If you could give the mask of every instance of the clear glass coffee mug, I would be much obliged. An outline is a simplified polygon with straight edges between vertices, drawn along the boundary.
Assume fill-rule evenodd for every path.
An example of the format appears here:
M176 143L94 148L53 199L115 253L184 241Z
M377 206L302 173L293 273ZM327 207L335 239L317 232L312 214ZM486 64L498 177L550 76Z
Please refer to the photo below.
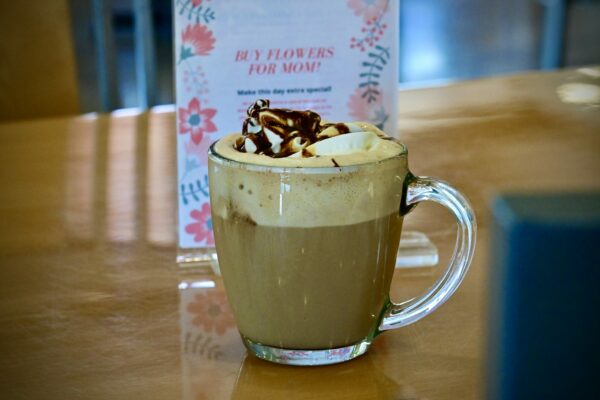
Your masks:
M474 214L467 200L447 183L431 178L414 176L409 172L406 148L396 156L371 163L337 167L277 167L244 163L225 158L217 153L214 144L209 151L209 178L213 226L220 267L228 299L241 335L248 350L257 357L273 362L294 365L324 365L350 360L366 352L375 337L384 331L410 324L431 313L453 294L465 276L472 259L475 245L476 225ZM438 282L420 297L398 304L390 302L389 293L404 216L418 203L428 200L447 206L457 219L458 233L454 255Z

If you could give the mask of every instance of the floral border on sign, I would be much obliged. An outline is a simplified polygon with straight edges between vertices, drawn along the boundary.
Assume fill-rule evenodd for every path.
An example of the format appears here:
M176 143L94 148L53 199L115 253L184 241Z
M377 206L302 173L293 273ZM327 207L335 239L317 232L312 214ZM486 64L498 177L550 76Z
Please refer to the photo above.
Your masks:
M377 41L379 41L381 37L387 28L387 24L383 23L383 19L389 8L389 0L348 0L347 4L354 12L355 16L362 16L364 24L361 28L362 37L351 37L350 48L357 48L361 51L365 51L367 47L373 47Z
M365 69L358 76L364 81L359 84L359 88L364 88L364 91L362 95L367 101L369 103L376 101L380 93L378 88L379 84L380 73L385 68L390 57L390 53L389 48L385 48L376 44L374 52L369 52L367 60L362 62L362 67Z
M181 35L181 44L178 63L179 64L192 57L209 55L214 48L216 40L213 35L213 33L206 25L198 24L192 24L187 26Z
M358 86L352 95L351 95L347 104L348 106L350 116L359 121L369 121L378 127L378 128L383 130L385 124L389 118L389 116L383 104L384 93L380 93L376 100L369 103L363 95L363 89Z
M210 203L207 201L202 204L201 208L192 210L189 215L194 222L187 224L185 228L186 233L194 236L194 242L203 242L208 245L214 245L214 236L211 213Z
M216 19L214 10L206 5L211 0L176 0L175 5L178 16L187 20L176 34L182 39L176 60L176 67L182 82L182 92L187 98L187 106L180 100L177 110L178 134L186 136L183 140L185 158L179 181L180 206L193 207L189 212L184 230L185 234L192 236L194 242L203 245L214 245L209 199L208 176L202 169L207 163L207 151L211 141L210 135L219 130L213 120L218 111L208 106L209 91L207 78L200 63L201 57L209 56L215 48L216 39L208 24ZM197 208L193 203L199 203Z
M377 44L388 26L383 20L389 9L389 0L348 0L347 4L356 16L362 17L364 24L361 28L363 36L359 38L352 37L350 43L351 50L355 48L363 52L368 48L373 48L367 54L366 58L361 63L362 70L359 74L360 83L348 102L349 114L356 119L369 121L375 124L378 128L382 129L389 118L389 114L383 105L384 94L380 84L381 75L388 64L391 55L390 48Z
M204 180L196 179L195 181L180 185L180 189L182 201L184 205L188 205L191 201L200 202L200 196L208 197L209 193L208 176L204 174Z
M187 14L187 19L190 21L194 21L198 24L201 20L208 23L215 19L214 11L210 7L206 7L202 6L203 0L177 0L176 3L177 7L179 7L178 11L179 15ZM204 1L208 2L211 0L206 0Z

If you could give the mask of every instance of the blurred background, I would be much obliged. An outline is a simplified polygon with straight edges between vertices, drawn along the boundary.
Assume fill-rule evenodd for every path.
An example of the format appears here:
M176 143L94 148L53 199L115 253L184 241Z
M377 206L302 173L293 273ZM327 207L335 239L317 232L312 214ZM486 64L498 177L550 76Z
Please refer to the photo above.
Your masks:
M0 71L0 117L10 115L14 118L26 118L29 110L18 110L19 96L24 97L28 91L11 95L11 85L17 85L20 73L34 91L49 79L61 81L64 103L44 105L48 115L57 114L51 109L66 110L63 114L173 103L172 66L172 1L192 1L187 0L36 0L25 2L0 0L0 34L11 39L0 44L0 57L4 64ZM401 87L418 87L442 84L452 81L523 71L600 64L600 0L400 0L400 58L399 83ZM18 62L24 53L31 61L27 68ZM75 104L69 104L68 97L76 97ZM210 1L204 1L203 5L210 8ZM56 78L56 74L73 76Z
M464 79L536 69L586 65L600 62L600 1L530 0L400 0L400 85L425 86L458 79ZM117 57L119 97L124 108L137 106L135 70L129 67L134 64L135 41L134 36L135 26L134 0L112 1L112 20ZM156 51L158 87L157 104L173 103L172 71L172 0L153 0L151 6ZM75 15L74 34L78 41L77 60L93 58L93 50L90 23L80 23L86 20L85 1L71 1ZM559 58L543 66L544 39L553 41ZM81 65L80 76L93 75L93 65ZM94 108L92 98L83 101L89 107Z

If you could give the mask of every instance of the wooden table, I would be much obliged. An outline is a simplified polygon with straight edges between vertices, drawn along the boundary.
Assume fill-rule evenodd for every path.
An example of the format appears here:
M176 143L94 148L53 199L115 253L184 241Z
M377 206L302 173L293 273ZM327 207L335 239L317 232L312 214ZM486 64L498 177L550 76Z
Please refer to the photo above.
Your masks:
M160 110L139 114L122 111L110 114L0 124L0 397L8 399L180 399L378 398L403 399L480 399L484 384L489 218L488 206L493 195L502 191L556 191L600 189L600 105L561 103L556 90L565 83L600 84L600 80L574 70L545 74L536 73L461 83L444 87L401 92L401 138L408 144L413 173L440 177L455 184L471 199L479 220L478 248L469 275L454 297L434 314L415 324L380 336L366 356L342 365L311 368L286 367L267 363L246 355L226 307L220 279L212 274L185 272L174 263L176 253L174 113ZM450 216L438 206L423 204L407 218L406 228L426 231L437 244L444 263L452 249L455 230ZM395 299L416 294L435 280L440 268L399 270L394 279L392 295Z

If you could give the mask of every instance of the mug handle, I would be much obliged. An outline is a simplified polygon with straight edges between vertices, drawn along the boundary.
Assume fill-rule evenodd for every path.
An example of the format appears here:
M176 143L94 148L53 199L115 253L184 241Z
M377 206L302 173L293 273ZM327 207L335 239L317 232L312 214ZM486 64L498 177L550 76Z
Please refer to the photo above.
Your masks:
M473 258L476 240L476 222L474 213L467 199L459 192L447 183L430 177L415 177L410 174L406 177L407 187L405 191L407 197L402 201L400 212L404 216L418 203L424 201L432 201L440 204L448 208L456 218L458 227L457 238L453 255L447 268L438 281L423 295L398 304L390 303L386 309L379 327L379 331L384 331L401 327L415 322L429 314L451 297L464 278Z

